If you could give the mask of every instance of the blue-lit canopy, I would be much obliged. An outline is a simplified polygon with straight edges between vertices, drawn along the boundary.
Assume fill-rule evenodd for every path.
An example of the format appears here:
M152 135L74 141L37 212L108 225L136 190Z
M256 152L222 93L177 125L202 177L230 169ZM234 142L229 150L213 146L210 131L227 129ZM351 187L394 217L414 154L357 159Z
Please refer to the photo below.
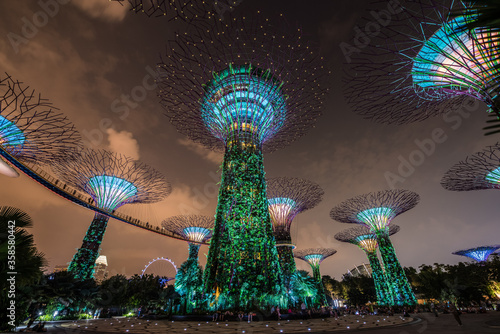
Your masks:
M124 204L128 203L137 193L137 188L130 182L114 176L102 175L91 177L88 182L88 187L87 191L96 202L98 207L110 210L113 210Z
M211 232L209 229L201 227L193 226L192 227L188 227L183 229L183 234L187 237L189 241L201 242L205 241L210 234Z
M495 184L500 184L500 167L497 168L491 171L486 175L485 179L489 182Z
M285 100L281 92L281 83L274 79L269 71L263 71L250 65L244 66L236 66L230 65L228 69L218 73L214 73L214 79L206 85L202 108L202 117L206 126L215 137L227 143L238 138L251 138L254 144L261 145L275 134L282 126L285 120Z
M322 261L324 257L322 254L311 254L309 255L305 255L304 258L308 261L310 265L315 266L319 266L319 265Z
M375 252L378 246L378 243L374 234L368 234L364 235L361 235L354 238L354 240L359 247L368 252Z
M499 42L498 36L484 29L477 29L470 33L464 26L472 18L463 16L454 19L442 25L429 39L425 40L421 49L414 59L411 75L417 92L424 98L432 100L437 100L461 94L465 94L483 100L486 95L490 100L496 98L498 92L494 92L495 83L500 74L500 70L494 66L500 65L498 46Z
M500 249L500 245L495 245L493 246L483 246L465 250L455 252L452 254L458 255L465 256L473 259L479 262L482 262L487 260L490 255L498 249Z
M378 208L373 208L362 211L357 214L357 218L361 221L365 223L373 231L377 231L386 228L389 224L391 220L395 217L394 211L390 208L386 207L376 207Z
M0 145L5 146L22 146L25 141L25 137L22 131L12 122L8 120L4 117L0 115Z

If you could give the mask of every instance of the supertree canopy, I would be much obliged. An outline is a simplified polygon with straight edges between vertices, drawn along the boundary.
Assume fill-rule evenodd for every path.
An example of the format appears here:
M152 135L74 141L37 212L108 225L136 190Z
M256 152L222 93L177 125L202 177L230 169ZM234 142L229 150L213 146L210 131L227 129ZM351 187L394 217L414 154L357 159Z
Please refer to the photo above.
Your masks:
M66 150L81 147L81 137L72 124L61 114L50 103L21 82L14 80L11 76L7 75L0 78L0 144L1 150L6 152L22 162L28 162L38 164L51 162L55 157Z
M376 253L378 247L377 236L368 227L362 226L357 226L340 232L335 235L335 239L336 239L342 242L347 242L356 245L365 252L369 260L370 265L372 269L372 275L376 291L378 304L383 305L393 305L394 303L391 290L388 284L387 279ZM400 226L392 224L389 228L389 235L392 235L396 233L400 230Z
M324 289L321 276L320 269L320 265L323 260L337 253L336 249L328 248L308 248L310 249L298 250L294 250L294 256L305 261L309 263L313 271L313 276L316 281L318 285L318 293L322 295L320 299L324 299Z
M379 191L358 196L344 202L331 210L330 217L335 220L345 223L355 223L364 225L376 234L383 262L388 283L392 292L395 305L412 305L416 304L416 299L404 272L396 256L395 251L389 236L389 224L396 216L412 208L418 204L419 200L419 195L413 192L406 190L397 190L391 190Z
M191 21L200 18L210 18L217 14L222 17L225 11L232 11L242 0L217 0L213 1L197 0L111 0L122 4L127 2L130 7L130 10L136 13L143 13L150 17L153 16L157 17L164 16L171 20L175 20L180 19L186 21Z
M56 174L65 182L76 189L89 194L99 208L112 212L124 204L133 203L155 203L170 194L171 188L164 176L152 168L136 160L119 154L104 150L94 150L86 149L81 151L66 152L64 156L54 162L51 166ZM73 258L68 268L77 278L84 280L92 277L94 265L99 253L99 248L104 235L109 217L97 212L84 238L82 245Z
M270 215L281 267L286 286L289 285L291 276L295 271L295 263L292 250L295 246L292 242L290 231L292 222L296 215L304 211L315 207L322 199L324 193L320 186L310 181L298 178L284 177L275 177L267 180L267 193Z
M455 13L459 10L464 10L461 2L452 0L406 0L401 4L387 5L386 1L380 1L384 9L372 11L359 26L365 27L367 34L358 29L355 40L364 44L359 48L346 43L341 46L347 59L346 82L346 96L356 113L378 122L402 124L421 120L461 107L467 96L483 101L496 113L500 112L499 87L500 71L500 41L498 32L477 28L470 31L466 28L467 23L474 20L475 14L468 10L463 11L464 15L456 17ZM381 30L374 33L370 30L376 18L384 27L376 26Z
M478 262L482 262L487 261L488 257L494 252L499 249L500 249L500 245L493 245L491 246L485 246L477 247L469 249L457 251L452 253L452 254L456 255L465 256L470 258L473 259Z
M467 157L465 160L458 163L452 167L446 172L441 181L441 185L447 190L460 191L465 191L487 189L500 189L500 143L485 148L484 150Z
M206 242L210 239L214 225L214 218L200 215L188 215L184 216L175 216L165 219L161 224L163 228L172 232L189 242L189 257L198 260L198 252L201 244Z
M193 32L180 34L168 46L168 53L159 66L159 93L166 115L177 129L193 140L211 149L225 151L214 231L209 251L205 281L207 292L213 293L217 299L222 295L224 304L244 307L266 295L277 293L282 283L267 202L265 175L263 165L263 151L271 151L284 146L302 135L312 126L319 115L326 89L322 85L328 73L308 42L303 39L301 30L284 25L278 26L282 20L266 20L265 19L229 18L193 28Z

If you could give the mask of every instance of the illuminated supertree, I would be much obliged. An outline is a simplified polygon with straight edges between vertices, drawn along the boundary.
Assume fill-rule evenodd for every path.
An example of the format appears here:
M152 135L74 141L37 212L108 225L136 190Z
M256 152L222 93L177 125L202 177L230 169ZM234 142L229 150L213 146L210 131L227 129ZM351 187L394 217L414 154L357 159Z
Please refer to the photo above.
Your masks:
M310 181L298 178L284 177L275 177L267 180L267 194L269 206L269 210L280 263L285 283L285 286L289 286L291 276L295 271L295 263L293 253L294 246L290 232L292 222L296 215L314 207L321 201L324 193L320 186Z
M224 22L220 20L203 27L193 27L193 34L182 33L168 45L168 53L159 66L159 85L161 102L170 121L180 132L208 148L225 151L214 231L209 250L205 280L206 290L222 300L228 306L246 306L266 295L278 293L282 283L276 248L268 208L263 160L263 152L275 150L288 144L302 135L312 126L319 115L325 91L322 85L328 73L301 34L301 30L293 29L285 25L277 28L268 20L241 18L228 18Z
M441 184L445 189L455 191L466 191L488 189L500 189L500 143L485 148L484 150L467 157L464 161L461 161L452 167L446 172L441 181Z
M450 0L408 0L398 3L378 2L387 8L371 11L359 26L364 27L367 33L357 28L353 46L347 42L341 45L347 60L345 96L357 114L378 122L400 124L423 120L431 116L442 114L461 107L468 96L485 102L492 112L500 113L499 85L500 73L500 36L498 32L477 28L471 31L467 30L466 24L475 18L475 14L469 11L464 11L462 16L455 17L455 12L465 9L460 1Z
M457 251L451 254L463 256L473 259L478 262L483 262L487 261L488 257L497 250L500 249L500 245L494 245L490 246L485 246L477 247L469 249Z
M324 288L320 271L320 265L323 260L337 253L336 249L328 248L309 248L311 249L297 250L293 251L294 257L304 260L311 266L313 273L313 277L316 281L318 285L318 291L321 295L320 299L325 301Z
M92 150L86 149L79 152L67 152L63 158L53 162L51 166L59 177L68 184L78 190L87 193L95 202L97 207L113 212L122 205L132 203L154 203L164 198L171 192L171 188L164 176L152 168L136 160L119 154L103 150ZM83 240L82 245L73 258L67 270L74 274L76 278L84 280L92 277L94 265L99 253L99 248L104 235L109 217L96 212L94 218Z
M184 216L175 216L165 219L161 224L163 228L176 234L187 241L189 245L189 259L196 259L198 262L198 254L201 244L206 242L210 239L214 225L214 218L200 215L188 215Z
M153 16L157 17L164 16L171 20L175 20L180 19L187 22L200 18L209 18L215 15L222 17L225 12L234 10L234 8L243 0L217 0L213 1L197 0L110 0L112 1L119 2L122 6L126 1L130 7L130 10L136 13L144 13L149 17Z
M176 216L165 219L162 223L162 227L184 238L189 244L189 257L180 267L176 274L175 289L183 298L182 299L187 311L191 311L201 299L203 288L203 271L201 266L198 261L198 254L201 243L205 243L211 236L211 231L214 226L214 218L200 215L191 215L187 216Z
M372 278L373 278L376 291L378 304L383 305L392 305L394 304L391 291L387 282L387 279L377 256L377 250L378 246L377 237L370 229L364 226L357 226L338 233L335 235L335 239L344 242L352 243L362 249L367 254L372 271ZM389 229L389 235L392 235L396 233L400 230L399 226L392 224Z
M417 302L403 269L400 264L396 256L395 250L389 237L389 225L394 218L417 205L419 201L419 195L413 192L406 190L386 190L366 194L355 197L345 201L331 210L330 217L333 219L343 223L355 223L364 225L376 234L383 263L387 279L395 305L413 305Z
M10 75L0 78L0 152L4 151L20 161L38 164L50 163L56 156L67 150L81 146L81 137L72 124L61 114L50 103L21 82L14 80Z

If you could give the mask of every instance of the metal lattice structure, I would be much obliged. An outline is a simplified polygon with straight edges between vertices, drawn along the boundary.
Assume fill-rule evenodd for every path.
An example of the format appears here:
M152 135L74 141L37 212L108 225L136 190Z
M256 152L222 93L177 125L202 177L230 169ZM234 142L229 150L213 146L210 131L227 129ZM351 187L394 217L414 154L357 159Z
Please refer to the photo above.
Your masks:
M464 250L460 250L452 253L452 254L457 255L464 256L473 259L478 262L483 262L487 261L488 257L497 250L500 249L500 245L493 245L489 246L482 246Z
M344 223L355 223L364 225L376 234L382 259L384 264L387 280L391 290L394 304L399 305L413 305L417 302L410 285L396 255L395 251L389 236L389 225L394 218L400 214L416 206L419 201L419 195L411 191L396 189L375 192L361 195L345 201L331 210L330 217L334 220Z
M324 192L318 184L301 178L283 177L275 177L267 180L267 193L270 215L280 263L284 278L285 286L288 286L292 275L296 269L293 253L294 246L290 233L291 225L297 214L315 207L322 199Z
M7 74L0 78L0 148L22 162L27 162L36 164L49 163L58 155L68 150L82 147L81 137L71 122L54 107L48 100L44 99L32 89L31 89Z
M185 239L189 244L189 258L198 259L198 253L201 243L205 243L210 239L214 225L214 218L200 215L187 215L185 216L176 216L170 217L162 221L162 228L170 231Z
M442 178L441 184L445 189L455 191L466 191L488 189L500 189L500 143L487 147L483 150L465 158L465 160L458 163L449 169Z
M322 100L327 92L324 86L328 72L300 30L286 25L282 19L268 20L257 17L252 19L242 17L207 22L193 28L193 32L180 34L168 44L168 51L159 66L159 95L166 115L179 132L210 149L225 151L214 232L211 242L205 274L206 291L225 306L247 308L260 296L276 294L282 281L268 208L262 152L275 150L288 144L305 133L321 114Z
M385 1L378 1L380 6L364 17L357 27L373 27L375 21L382 24L379 31L366 33L357 28L353 46L347 42L341 45L347 60L344 80L345 84L345 95L355 112L368 119L383 123L403 124L417 121L458 109L465 103L470 103L468 96L485 102L494 112L499 112L499 86L498 81L500 77L500 42L498 33L479 28L469 32L464 26L474 17L470 13L456 18L452 14L464 9L459 1L449 0L405 0L392 6Z
M170 194L172 188L163 175L149 166L131 158L105 150L86 150L69 152L50 165L54 171L64 182L77 189L90 195L98 207L112 212L124 204L133 203L151 203L159 201ZM99 248L104 235L109 217L96 212L94 218L84 238L82 245L73 258L68 268L77 278L84 280L92 278L94 265L99 253Z
M130 10L136 13L143 13L150 17L166 17L170 20L176 20L178 19L189 22L201 18L210 18L218 14L221 15L226 11L232 11L240 1L236 0L217 0L213 1L197 0L111 0L121 4L128 3Z
M374 281L377 297L377 301L379 305L394 305L392 294L388 284L387 279L376 253L378 246L377 236L368 227L362 226L357 226L340 232L335 235L335 239L340 241L354 244L363 250L367 256L372 270L372 277ZM392 235L396 233L400 230L400 226L392 224L389 228L389 235Z

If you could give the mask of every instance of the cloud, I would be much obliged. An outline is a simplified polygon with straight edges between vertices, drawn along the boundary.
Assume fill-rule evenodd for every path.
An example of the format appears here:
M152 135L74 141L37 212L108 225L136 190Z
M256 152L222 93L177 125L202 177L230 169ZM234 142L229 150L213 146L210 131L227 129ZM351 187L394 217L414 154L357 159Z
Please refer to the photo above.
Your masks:
M111 151L125 155L137 160L140 156L139 151L139 146L137 140L133 138L133 134L131 132L125 131L118 132L110 127L106 132L108 136L109 145L108 146Z
M178 143L186 147L190 150L194 152L202 157L207 160L216 164L220 164L221 163L223 159L223 155L221 153L215 152L204 147L200 144L198 144L188 139L180 139L179 138Z
M87 14L91 17L100 19L104 21L113 22L122 21L125 17L129 10L128 5L121 6L117 3L113 3L109 1L99 0L80 0L72 2L74 5Z

